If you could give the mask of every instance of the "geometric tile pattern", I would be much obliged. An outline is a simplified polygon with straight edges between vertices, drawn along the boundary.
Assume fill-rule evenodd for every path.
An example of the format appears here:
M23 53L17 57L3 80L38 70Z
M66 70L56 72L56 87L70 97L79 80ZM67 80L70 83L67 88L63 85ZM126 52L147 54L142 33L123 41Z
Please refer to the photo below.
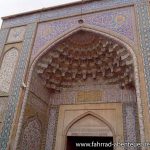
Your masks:
M12 28L10 31L7 41L9 43L22 41L24 38L25 30L25 26L21 26L21 27Z
M10 134L10 130L12 125L14 115L16 108L16 107L18 100L20 88L22 83L25 70L26 66L27 66L27 62L29 55L32 44L33 36L34 38L34 33L36 28L36 24L29 24L27 27L26 34L25 32L25 37L23 45L22 52L21 52L17 67L17 72L15 73L14 80L12 84L12 88L10 92L10 94L8 106L7 113L6 113L3 127L2 132L0 136L0 149L2 150L6 150L8 139Z
M50 108L49 117L48 127L47 134L46 143L45 150L53 150L55 142L56 138L55 140L56 134L55 136L57 127L58 113L58 107L52 107Z

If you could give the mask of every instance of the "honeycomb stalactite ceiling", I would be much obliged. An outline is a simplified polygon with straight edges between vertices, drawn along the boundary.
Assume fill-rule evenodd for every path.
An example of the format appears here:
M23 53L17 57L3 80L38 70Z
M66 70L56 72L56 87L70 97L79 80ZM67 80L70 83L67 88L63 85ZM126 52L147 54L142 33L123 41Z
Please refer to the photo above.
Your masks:
M39 75L43 80L44 85L48 88L53 91L59 91L63 88L69 87L79 81L83 82L90 79L95 80L102 83L109 84L120 84L120 87L124 88L130 88L134 86L134 82L133 63L132 57L128 50L120 44L110 39L98 34L86 31L79 31L71 35L67 38L63 40L54 47L49 50L45 55L41 57L36 66L36 70Z

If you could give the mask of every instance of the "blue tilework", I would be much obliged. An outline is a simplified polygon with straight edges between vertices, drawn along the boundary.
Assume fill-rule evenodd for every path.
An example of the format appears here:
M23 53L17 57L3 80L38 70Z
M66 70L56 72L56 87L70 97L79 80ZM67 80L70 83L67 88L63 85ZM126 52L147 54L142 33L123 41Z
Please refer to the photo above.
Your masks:
M150 62L149 58L150 50L150 23L149 10L149 6L147 2L144 2L140 4L137 4L137 10L136 8L137 13L139 26L138 25L139 29L140 36L141 42L141 48L143 56L144 64L145 75L147 83L148 93L149 101L150 103Z
M4 124L2 130L2 132L0 136L0 150L6 150L7 144L9 137L12 124L16 107L18 100L20 90L23 79L24 73L25 73L25 69L27 65L27 62L30 50L32 45L32 41L34 34L34 32L36 28L36 24L30 24L27 26L27 30L25 34L25 37L21 54L19 60L17 68L17 72L16 72L14 80L10 94L8 106L7 112L5 116Z
M10 29L1 29L0 32L0 57L2 52L2 51L6 41L9 30Z
M5 20L2 27L5 28L16 26L24 25L27 24L39 21L46 21L58 18L63 18L69 16L76 15L81 13L81 5L75 5L73 6L68 7L64 8L61 8L56 10L52 10L40 12L23 16L18 17ZM134 2L141 1L139 0L102 0L100 1L95 1L88 3L84 4L83 7L83 12L85 13L94 11L101 10L108 8L109 10L109 8L125 4L132 4Z

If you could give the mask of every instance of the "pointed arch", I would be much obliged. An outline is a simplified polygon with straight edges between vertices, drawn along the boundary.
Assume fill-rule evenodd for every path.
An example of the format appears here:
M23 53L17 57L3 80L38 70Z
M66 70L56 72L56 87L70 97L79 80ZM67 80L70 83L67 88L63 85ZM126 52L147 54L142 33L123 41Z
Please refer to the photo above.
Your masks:
M2 58L2 62L0 66L0 90L5 92L9 92L9 90L11 85L11 81L12 81L16 66L18 59L18 54L19 56L18 49L13 47L13 48L8 49L3 55Z
M106 32L102 30L100 29L102 28L95 28L87 26L81 25L83 26L79 26L71 30L70 30L62 35L57 35L59 36L55 39L49 42L49 44L44 47L43 48L41 52L31 63L30 65L30 69L27 82L27 89L29 89L30 84L32 75L32 73L36 64L41 57L48 52L50 48L51 48L57 44L64 39L75 33L80 30L88 31L96 33L102 35L107 38L111 39L119 43L123 46L131 53L133 60L134 68L134 72L135 84L137 99L138 110L139 115L138 113L140 127L140 131L141 141L143 141L145 140L144 127L143 112L141 96L140 88L139 83L140 85L139 78L139 73L137 59L137 54L135 50L137 48L131 44L130 43L129 41L122 39L122 40L111 33ZM27 96L29 91L27 90L26 91L24 101L24 108L22 109L25 109L25 105L27 101Z
M98 115L91 111L88 111L78 116L72 121L69 123L64 132L65 138L64 143L67 143L67 134L70 128L79 121L83 119L84 118L89 115L94 117L104 123L110 130L112 132L114 144L116 141L116 136L114 128L112 127L110 123L101 116ZM68 144L65 144L65 148L63 149L66 149L66 145Z
M70 128L77 123L77 122L81 120L87 116L91 116L97 119L102 122L109 128L112 133L113 137L116 137L115 131L111 124L101 116L98 115L91 111L87 111L89 112L85 112L84 114L77 116L74 120L69 123L64 132L64 135L68 136L67 135L67 134Z
M132 43L131 45L131 41L126 38L125 40L123 35L121 38L121 36L114 32L100 27L84 24L82 25L80 25L68 30L68 31L62 34L57 36L57 38L52 40L40 50L40 52L32 61L31 59L30 68L32 71L33 69L40 58L45 54L53 47L65 39L81 30L101 35L104 37L109 39L118 43L122 46L126 48L129 53L130 53L133 60L134 68L134 72L135 84L137 95L139 95L138 99L139 103L141 103L141 98L139 94L140 92L139 85L138 68L137 57L135 51L136 46ZM29 78L31 78L32 73L29 73ZM138 104L140 105L142 104ZM141 116L140 118L142 118Z
M19 54L19 51L17 47L13 46L10 48L6 49L3 53L1 57L3 57L0 59L4 59L3 58L7 52L12 51L10 50L15 49Z
M35 59L34 57L31 63L31 66L35 64L38 60L41 57L50 49L58 43L63 40L67 38L77 32L81 30L86 31L87 31L99 34L105 37L113 40L119 43L123 46L127 48L128 50L132 55L133 56L135 55L133 49L136 47L132 41L125 37L113 31L100 27L92 25L85 24L81 25L80 25L70 29L68 29L68 31L63 33L63 34L58 35L57 37L52 40L47 44L42 47L39 51L40 51L36 57L35 55Z

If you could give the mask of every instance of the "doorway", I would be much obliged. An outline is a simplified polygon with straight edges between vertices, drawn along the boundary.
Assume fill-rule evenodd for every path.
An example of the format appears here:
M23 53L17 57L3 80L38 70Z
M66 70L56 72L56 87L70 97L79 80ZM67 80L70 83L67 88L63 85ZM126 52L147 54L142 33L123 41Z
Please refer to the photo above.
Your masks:
M94 137L90 136L92 137L88 136L67 136L67 149L65 150L100 150L98 149L103 150L113 150L113 137Z
M95 147L89 147L85 148L81 147L77 147L73 144L76 143L85 143L85 142L89 143L93 141L100 141L100 143L103 141L109 141L105 143L114 142L114 143L119 142L124 143L123 138L123 129L122 108L122 104L118 103L109 103L105 104L92 104L70 105L61 105L59 110L59 114L58 121L56 137L55 150L104 150L111 150L115 149L118 150L122 150L125 148L121 147L109 147L105 148Z

